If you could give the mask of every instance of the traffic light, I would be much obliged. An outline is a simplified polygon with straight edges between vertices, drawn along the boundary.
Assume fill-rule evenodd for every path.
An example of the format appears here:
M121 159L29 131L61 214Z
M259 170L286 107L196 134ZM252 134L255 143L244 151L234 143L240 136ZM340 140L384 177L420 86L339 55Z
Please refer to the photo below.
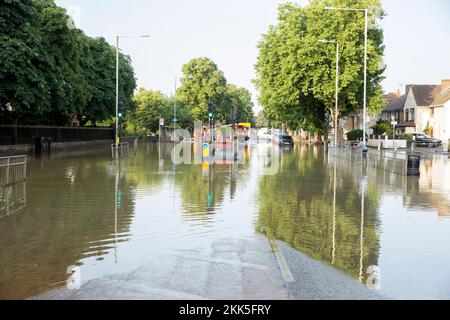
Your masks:
M329 126L331 118L330 115L330 113L326 112L325 114L325 118L327 127Z
M118 105L118 117L121 118L122 118L124 111L124 105L122 101L120 101Z
M213 103L209 102L208 105L208 115L210 119L214 118L215 116L216 111L216 107Z

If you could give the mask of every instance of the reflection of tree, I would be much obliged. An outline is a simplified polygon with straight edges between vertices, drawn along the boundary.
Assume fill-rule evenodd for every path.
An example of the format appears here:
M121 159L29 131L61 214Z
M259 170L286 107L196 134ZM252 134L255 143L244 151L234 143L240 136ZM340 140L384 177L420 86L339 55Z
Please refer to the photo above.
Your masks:
M262 177L259 188L260 215L257 230L263 227L269 236L273 236L290 244L295 248L309 255L314 258L328 263L332 263L333 239L333 165L329 166L323 164L323 154L315 155L311 152L300 155L297 149L294 154L283 154L281 161L281 171L276 175ZM337 167L337 183L335 245L334 265L357 279L360 273L361 203L361 197L358 184L354 182L354 177L342 174L342 169ZM379 250L379 240L377 231L378 221L378 195L376 190L369 186L365 201L363 256L364 273L369 265L377 265Z
M27 185L27 207L21 211L3 218L0 222L0 298L23 298L53 288L48 285L67 280L66 268L89 256L102 256L114 247L115 218L114 214L115 202L115 175L108 159L93 159L83 157L72 159L30 162L29 167ZM119 186L122 196L120 209L118 213L117 230L120 235L128 232L133 211L132 190L133 186L122 179Z
M221 205L228 193L231 199L248 178L248 164L236 164L231 161L225 163L219 161L206 167L199 165L180 165L176 166L176 183L181 195L182 207L186 214L195 215L202 215L206 217L210 213L216 212Z
M202 170L202 165L183 165L177 166L177 185L180 190L182 207L187 214L195 214L206 215L211 212L215 212L219 208L225 197L228 190L230 190L230 197L235 193L238 188L237 183L246 177L241 171L245 169L246 165L217 164L213 164L206 170ZM208 197L213 193L213 202L208 205ZM233 166L238 166L238 169L234 168L238 173L233 172Z

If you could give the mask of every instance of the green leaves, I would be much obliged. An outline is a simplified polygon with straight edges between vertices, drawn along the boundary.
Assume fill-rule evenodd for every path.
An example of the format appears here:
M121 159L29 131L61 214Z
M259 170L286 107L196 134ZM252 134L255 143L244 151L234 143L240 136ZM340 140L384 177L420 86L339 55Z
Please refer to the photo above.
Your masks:
M182 67L183 77L181 81L182 86L178 89L177 94L180 98L190 109L194 118L200 120L207 121L208 101L210 101L218 105L222 105L226 89L226 80L222 71L218 69L217 65L211 60L207 58L197 58L190 61Z
M115 49L102 38L94 39L87 36L80 30L69 28L68 23L69 18L64 9L56 6L53 0L10 0L0 2L0 105L10 102L13 106L14 113L2 113L0 122L17 122L24 116L23 122L32 124L68 125L69 114L76 113L82 125L88 122L93 124L111 119L115 112ZM119 85L119 95L127 109L134 109L132 96L136 86L136 81L130 58L120 53Z
M232 84L228 84L223 72L217 66L213 61L207 58L197 58L190 61L182 67L183 77L181 80L181 87L177 90L177 95L182 103L190 110L194 119L206 122L208 121L208 100L217 105L216 116L216 120L225 123L231 123L233 105L237 108L237 121L253 122L253 104L251 100L251 94L246 88L239 88Z
M361 8L372 6L380 6L380 0L353 0L327 1L311 0L309 5L302 7L292 3L280 4L277 26L271 26L258 45L260 53L255 67L257 76L255 83L260 92L259 101L264 108L266 116L278 123L287 123L290 128L295 129L301 128L316 131L325 130L325 112L329 112L334 108L335 92L335 79L336 47L330 44L317 43L322 39L339 42L340 48L339 96L341 116L363 106L364 26L364 13L358 12L325 11L324 7L330 5L338 7ZM384 70L383 57L383 32L373 22L368 34L368 87L369 109L375 112L380 108L382 90L380 84ZM370 13L371 21L379 11Z

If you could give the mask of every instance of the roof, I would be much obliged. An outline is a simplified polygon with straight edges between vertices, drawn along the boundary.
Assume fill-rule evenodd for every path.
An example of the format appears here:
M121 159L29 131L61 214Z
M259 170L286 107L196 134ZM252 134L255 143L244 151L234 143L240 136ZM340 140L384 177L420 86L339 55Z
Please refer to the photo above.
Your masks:
M440 94L436 96L434 100L431 104L432 107L436 107L443 106L446 102L450 101L450 89L447 89L447 90Z
M385 108L384 107L383 112L391 112L399 110L403 110L405 105L407 96L406 97L406 94L396 98L392 96L390 97L392 98Z
M417 106L431 106L433 102L441 93L441 86L439 85L409 85L411 86L407 86L412 89L416 102Z

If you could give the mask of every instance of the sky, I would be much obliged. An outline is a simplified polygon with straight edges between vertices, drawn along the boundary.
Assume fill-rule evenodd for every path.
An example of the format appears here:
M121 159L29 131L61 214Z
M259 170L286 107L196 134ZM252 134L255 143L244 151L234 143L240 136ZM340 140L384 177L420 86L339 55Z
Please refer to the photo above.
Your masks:
M211 58L225 74L229 83L248 88L252 92L256 113L260 110L257 101L257 92L252 82L255 77L254 65L258 55L257 44L269 27L277 22L277 8L284 0L72 0L55 0L57 4L67 9L77 26L93 37L101 36L115 46L116 35L137 36L150 34L149 38L124 38L119 41L121 50L132 57L138 84L148 89L159 90L168 95L174 94L176 78L182 76L181 67L192 58L201 57ZM382 0L387 16L382 22L385 38L385 61L387 68L383 85L385 92L403 90L406 84L440 84L441 79L450 79L450 0ZM303 5L309 1L301 0L296 2Z

